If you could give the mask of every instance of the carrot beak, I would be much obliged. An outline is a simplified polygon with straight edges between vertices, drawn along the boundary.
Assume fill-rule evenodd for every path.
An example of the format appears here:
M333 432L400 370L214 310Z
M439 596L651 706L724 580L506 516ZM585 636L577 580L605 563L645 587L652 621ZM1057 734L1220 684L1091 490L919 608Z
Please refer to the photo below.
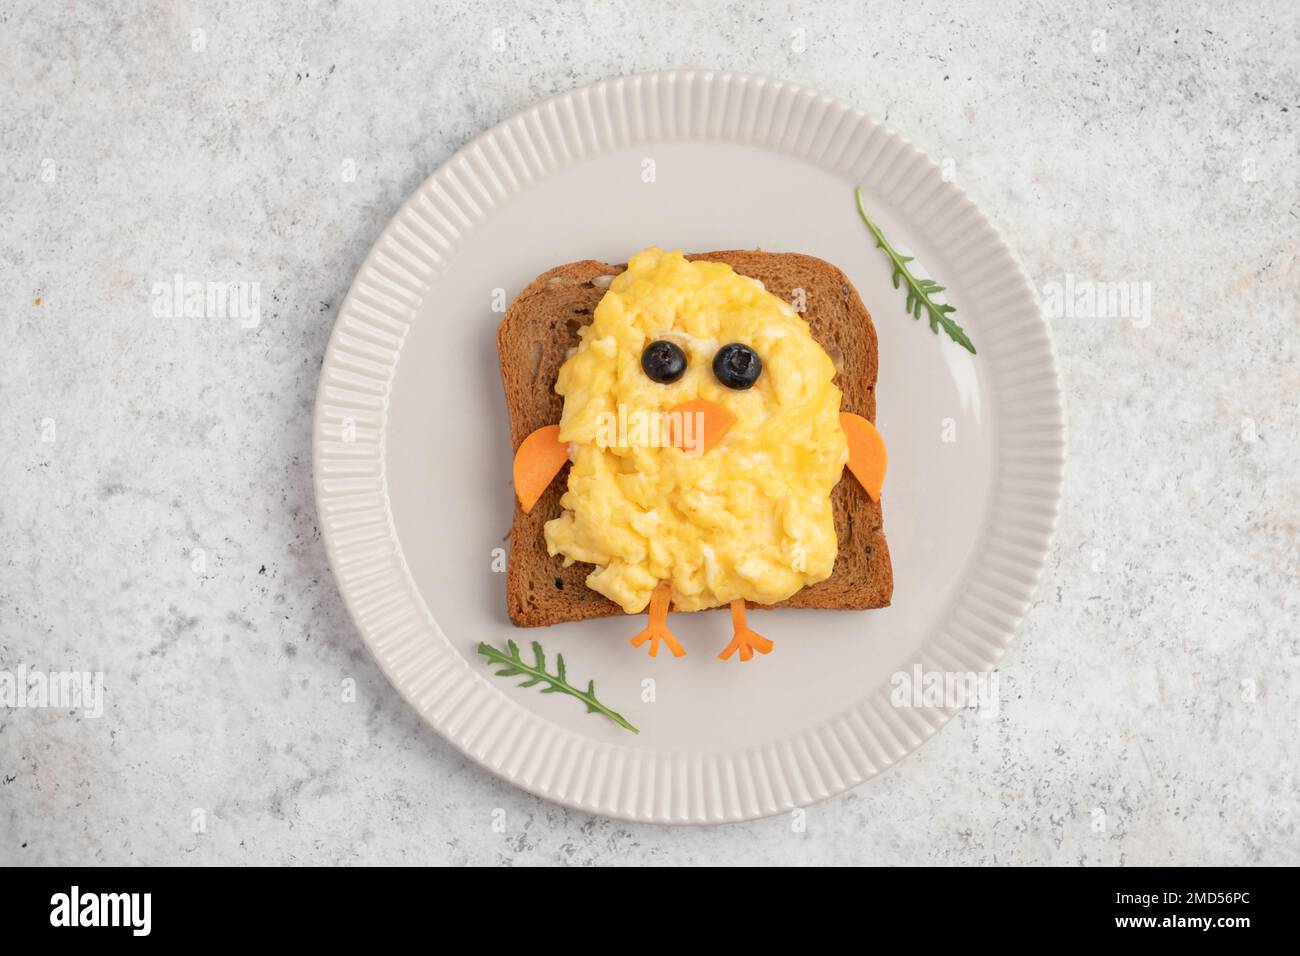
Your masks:
M735 415L719 404L705 399L695 399L676 406L667 412L669 433L672 446L681 449L692 457L706 453L716 446L737 419Z

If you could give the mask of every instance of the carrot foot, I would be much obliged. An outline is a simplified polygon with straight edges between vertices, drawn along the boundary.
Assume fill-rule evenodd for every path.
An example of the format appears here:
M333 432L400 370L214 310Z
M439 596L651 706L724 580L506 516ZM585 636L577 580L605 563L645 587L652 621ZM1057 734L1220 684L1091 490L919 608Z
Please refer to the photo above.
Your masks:
M720 660L727 660L738 651L742 662L751 660L755 651L761 654L768 654L773 648L773 642L749 628L745 620L745 603L742 598L731 602L731 608L734 634L731 643L718 655Z
M629 641L631 645L638 648L649 642L649 656L653 658L657 656L660 640L664 642L674 657L684 656L686 652L663 622L652 622Z
M658 583L651 597L649 608L649 618L646 628L630 639L630 645L638 648L649 642L649 656L653 658L657 656L661 639L666 644L673 657L683 657L686 652L666 626L666 621L671 595L671 586L667 581Z

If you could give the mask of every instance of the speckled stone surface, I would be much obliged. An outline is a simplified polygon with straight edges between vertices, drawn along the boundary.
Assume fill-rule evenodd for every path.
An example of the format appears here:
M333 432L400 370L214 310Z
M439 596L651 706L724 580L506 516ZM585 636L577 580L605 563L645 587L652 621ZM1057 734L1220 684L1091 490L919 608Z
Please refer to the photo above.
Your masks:
M1194 16L1179 2L1144 4L1131 16L1108 4L1012 4L842 3L595 5L569 9L459 2L335 5L284 16L223 2L137 13L129 5L0 9L0 666L105 672L104 717L90 720L59 709L0 709L0 863L1026 863L1300 863L1300 493L1299 410L1300 8L1292 3L1228 3ZM471 136L551 93L612 74L673 66L704 66L766 73L824 89L885 118L950 168L1012 240L1037 284L1150 283L1150 313L1052 318L1068 405L1071 454L1058 537L1038 600L1001 669L1001 716L962 716L902 764L854 792L809 808L802 832L787 817L704 830L625 825L542 803L479 769L423 725L380 675L349 620L326 565L312 502L309 425L318 369L337 308L364 255L404 196ZM155 287L178 274L203 281L259 283L260 322L159 317ZM356 701L340 702L340 681L352 678Z

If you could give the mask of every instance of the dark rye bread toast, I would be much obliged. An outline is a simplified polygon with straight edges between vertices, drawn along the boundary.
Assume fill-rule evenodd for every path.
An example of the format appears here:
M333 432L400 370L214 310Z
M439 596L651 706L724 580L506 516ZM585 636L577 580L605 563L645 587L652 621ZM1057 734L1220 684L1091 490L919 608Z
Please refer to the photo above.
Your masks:
M535 430L560 420L564 400L553 391L558 371L605 292L610 279L626 267L585 260L553 268L530 283L512 303L498 329L499 357L509 416L512 450ZM720 251L687 257L728 263L738 273L760 280L772 294L793 303L795 289L802 289L812 335L834 359L839 370L836 381L843 394L842 409L875 420L875 388L878 367L877 338L869 313L848 278L836 266L807 255L750 251ZM543 524L561 513L560 498L567 488L567 464L527 515L515 504L507 573L507 605L510 618L517 626L537 626L623 614L622 608L584 584L593 566L579 563L564 568L562 557L547 554ZM847 469L831 494L839 549L831 576L798 592L776 607L864 609L888 606L892 592L892 567L883 531L881 504L872 501Z

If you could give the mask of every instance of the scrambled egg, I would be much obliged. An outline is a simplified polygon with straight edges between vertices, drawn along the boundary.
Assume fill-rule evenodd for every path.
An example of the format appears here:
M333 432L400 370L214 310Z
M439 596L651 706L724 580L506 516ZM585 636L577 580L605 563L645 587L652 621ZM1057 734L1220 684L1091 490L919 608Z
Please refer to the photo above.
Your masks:
M686 260L681 253L650 248L630 258L627 271L615 278L558 376L556 391L565 398L559 439L570 444L571 468L561 516L544 525L549 554L596 565L586 584L632 613L643 611L658 581L669 581L675 610L692 611L723 605L740 598L764 604L776 603L831 574L838 549L830 496L849 457L833 363L791 306L723 263ZM666 410L697 397L720 404L738 418L716 447L696 456L678 447L654 447L643 441L610 441L610 417ZM752 388L730 389L717 380L711 367L717 349L735 341L753 348L762 360L762 372ZM688 359L685 375L669 385L650 380L640 363L646 345L661 339L678 344Z

